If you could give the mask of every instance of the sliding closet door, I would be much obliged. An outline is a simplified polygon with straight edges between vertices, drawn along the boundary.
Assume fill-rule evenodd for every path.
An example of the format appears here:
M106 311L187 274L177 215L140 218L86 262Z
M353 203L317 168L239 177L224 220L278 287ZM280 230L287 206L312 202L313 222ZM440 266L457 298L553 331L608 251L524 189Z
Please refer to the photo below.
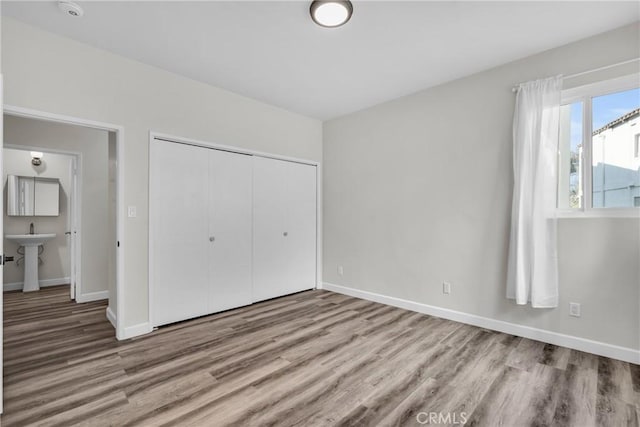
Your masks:
M316 283L316 232L317 228L316 217L316 167L300 163L286 162L286 179L285 183L286 191L286 199L285 222L288 236L285 240L287 285L286 294L314 288Z
M259 301L313 288L316 277L316 167L308 165L155 140L150 148L150 244L151 316L154 327L250 304Z
M154 326L171 323L209 313L209 225L208 210L209 150L192 146L155 140L150 145L150 204L152 267L151 272L152 288L152 318Z
M217 312L240 306L251 304L252 265L252 156L226 152L217 150L209 150L209 224L210 242L208 263L210 279L210 312Z
M285 238L286 229L285 225L286 193L284 184L286 177L285 162L259 157L253 157L253 298L254 302L281 296L286 294L287 284L283 272L286 265Z
M253 301L259 301L313 288L315 284L316 252L316 167L290 162L258 157L254 157L253 183Z

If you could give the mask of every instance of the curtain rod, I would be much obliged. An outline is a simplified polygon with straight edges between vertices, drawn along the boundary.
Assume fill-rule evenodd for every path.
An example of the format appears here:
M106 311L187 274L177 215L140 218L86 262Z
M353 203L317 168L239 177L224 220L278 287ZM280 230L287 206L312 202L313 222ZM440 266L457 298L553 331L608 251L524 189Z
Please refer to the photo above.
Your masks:
M596 72L623 65L638 61L640 60L640 57L616 63L585 71L568 75L563 77L563 79L569 79ZM516 92L519 86L525 83L520 83L513 87L511 92Z

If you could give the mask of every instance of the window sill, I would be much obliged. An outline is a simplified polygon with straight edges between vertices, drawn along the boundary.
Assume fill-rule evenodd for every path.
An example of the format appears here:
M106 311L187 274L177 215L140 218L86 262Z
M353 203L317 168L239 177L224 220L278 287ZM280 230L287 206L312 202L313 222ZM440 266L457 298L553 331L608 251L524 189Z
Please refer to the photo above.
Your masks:
M594 209L582 210L574 209L576 210L560 209L556 211L557 218L561 219L566 218L640 218L640 208L596 208Z

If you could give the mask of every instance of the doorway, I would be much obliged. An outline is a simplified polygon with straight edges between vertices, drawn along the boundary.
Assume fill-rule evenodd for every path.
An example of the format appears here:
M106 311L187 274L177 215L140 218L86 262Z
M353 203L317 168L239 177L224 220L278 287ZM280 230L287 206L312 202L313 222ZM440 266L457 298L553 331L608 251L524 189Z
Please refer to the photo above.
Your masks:
M85 131L102 132L106 137L103 152L107 159L100 164L108 178L106 204L102 212L107 213L107 237L89 243L94 246L99 245L104 249L105 255L98 257L89 257L87 253L88 242L86 230L95 230L100 227L95 224L91 215L77 215L77 229L82 238L75 239L80 243L76 248L76 260L78 264L73 270L77 277L75 282L81 285L76 287L75 301L84 302L108 298L108 306L106 316L116 330L116 337L124 340L124 300L123 295L124 277L124 261L121 249L124 243L124 220L122 207L124 203L124 152L123 148L124 130L121 126L51 113L5 105L3 117L4 125L4 144L12 146L11 122L21 120L29 120L35 127L47 125L54 126L63 126L69 131L78 133ZM54 145L49 137L45 139L49 142L44 145L51 151L66 151L66 154L77 154L78 177L82 177L75 187L78 194L74 199L78 201L78 210L91 204L91 200L83 195L94 193L95 189L87 174L94 169L87 165L88 157L82 153L82 149L75 149L69 145L69 139L58 140L58 145ZM101 262L101 257L109 261L104 273L91 277L91 281L87 283L87 275L92 269L92 263ZM108 289L101 289L95 285L94 277L109 281Z
M13 283L7 278L24 277L24 291L38 290L40 286L70 284L70 294L78 303L109 299L110 290L115 291L115 274L109 272L109 268L115 266L115 262L108 260L116 255L112 249L116 244L114 220L115 208L109 195L110 183L115 181L109 174L109 153L116 151L108 147L115 142L106 130L83 127L71 124L50 122L28 117L4 116L5 155L3 180L7 184L10 177L20 176L27 181L44 179L55 180L59 188L59 197L49 197L61 206L50 212L41 212L40 191L25 187L21 194L29 206L35 198L35 211L23 212L28 216L4 216L5 226L5 255L14 257L17 262L5 264L4 279L7 285L19 285L19 281ZM10 231L18 235L29 233L39 236L48 235L52 238L38 246L38 262L19 252L20 246L7 237ZM28 287L29 264L37 269L38 283ZM72 202L76 212L67 209ZM10 191L11 187L5 184L5 192ZM13 200L7 196L8 203ZM29 248L22 246L24 252Z
M3 218L5 236L32 233L37 236L46 233L54 235L42 245L38 246L38 288L69 285L69 298L75 300L77 294L82 296L80 267L82 241L80 223L81 213L81 153L37 146L6 143L3 150L3 174L7 206ZM27 255L24 248L10 238L5 238L4 245L6 255L13 256L13 262L6 263L3 274L3 291L20 291L25 289L25 271L27 267ZM48 199L42 196L33 201L38 203L36 211L26 212L25 206L31 205L27 195L36 196L36 192L41 193L48 190L52 196ZM47 188L33 186L36 191L25 192L35 180L49 183ZM9 124L8 133L16 132L15 127L21 124L13 122Z

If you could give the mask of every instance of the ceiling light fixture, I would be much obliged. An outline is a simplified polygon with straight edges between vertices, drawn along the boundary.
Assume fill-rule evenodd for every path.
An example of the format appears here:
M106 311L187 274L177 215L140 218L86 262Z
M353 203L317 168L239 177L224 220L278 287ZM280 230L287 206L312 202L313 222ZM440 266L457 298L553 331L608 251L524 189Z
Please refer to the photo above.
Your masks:
M343 25L350 20L353 12L353 8L352 3L348 0L315 0L311 3L310 10L310 15L315 23L321 26L329 28L334 28Z
M61 0L58 4L59 9L64 13L73 17L82 17L84 13L83 9L77 4L71 1Z

